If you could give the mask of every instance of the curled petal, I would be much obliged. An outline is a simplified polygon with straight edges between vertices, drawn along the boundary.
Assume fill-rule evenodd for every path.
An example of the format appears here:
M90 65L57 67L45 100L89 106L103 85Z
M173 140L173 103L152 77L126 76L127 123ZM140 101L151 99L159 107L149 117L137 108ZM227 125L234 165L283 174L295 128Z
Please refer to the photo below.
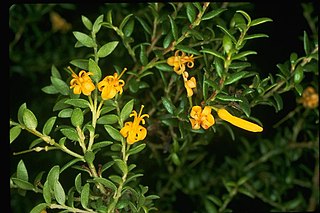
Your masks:
M255 132L262 132L263 130L263 128L256 124L252 123L248 121L237 117L230 114L227 110L223 109L218 109L217 111L218 115L221 119L226 121L232 124L233 125L246 130L248 131Z

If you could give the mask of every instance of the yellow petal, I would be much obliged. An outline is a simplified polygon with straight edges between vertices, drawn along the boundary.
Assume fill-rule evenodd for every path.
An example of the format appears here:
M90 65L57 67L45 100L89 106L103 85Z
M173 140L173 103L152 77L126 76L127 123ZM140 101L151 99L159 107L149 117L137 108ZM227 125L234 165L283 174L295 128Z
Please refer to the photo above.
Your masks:
M226 110L224 109L218 109L217 111L218 115L221 119L226 121L240 128L244 129L248 131L255 132L262 132L263 130L263 128L258 125L245 120L232 115Z

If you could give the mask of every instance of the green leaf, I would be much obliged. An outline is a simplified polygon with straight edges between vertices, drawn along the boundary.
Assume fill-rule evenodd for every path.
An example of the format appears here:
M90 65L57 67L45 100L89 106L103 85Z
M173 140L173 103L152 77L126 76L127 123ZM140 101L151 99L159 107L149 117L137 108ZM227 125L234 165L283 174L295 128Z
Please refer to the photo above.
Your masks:
M169 46L173 40L174 39L173 36L172 32L169 32L165 37L163 41L163 46L164 48L168 48Z
M44 199L47 204L51 204L52 200L51 192L50 189L48 181L47 180L44 184L43 189L43 195Z
M247 19L247 20L249 27L251 23L251 19L249 15L245 12L241 10L238 10L235 12L240 13Z
M64 128L60 129L60 130L64 136L65 136L70 140L74 141L78 141L79 139L78 133L77 132L74 128L68 127L66 128Z
M73 109L68 108L66 109L61 110L58 114L58 117L63 118L70 118L72 114L73 110Z
M246 71L239 71L241 72L237 72L232 74L227 77L224 83L224 85L228 85L238 81L245 76L248 72Z
M109 42L105 44L99 49L97 53L98 57L101 57L99 58L105 57L112 53L117 46L119 42L117 41L111 41L113 42Z
M84 156L85 159L87 163L92 164L95 158L95 154L91 151L87 151Z
M178 38L178 31L176 23L174 21L170 15L168 15L171 26L171 29L174 40L176 40L177 42Z
M51 74L53 77L61 79L61 76L57 68L53 65L51 67Z
M243 58L247 56L247 55L256 54L258 53L254 51L245 51L240 53L239 53L232 56L232 60L235 60Z
M122 21L120 25L119 24L119 28L122 32L123 28L129 20L133 14L128 14Z
M43 128L42 134L43 133L45 135L49 135L52 130L53 127L57 117L56 116L52 116L54 117L49 118L46 122Z
M139 21L139 22L143 28L145 32L149 34L150 36L152 33L150 26L146 23L146 21L145 20L137 16L134 17Z
M238 43L237 42L237 41L234 37L225 27L218 25L216 26L221 29L223 32L229 36L234 44Z
M211 49L207 49L205 48L199 51L202 52L210 54L215 56L223 60L224 62L225 59L223 55L215 50Z
M246 40L258 38L268 38L269 36L265 34L252 34L250 35L246 34L243 40Z
M234 97L235 96L224 95L220 93L215 97L218 99L224 101L226 101L231 102L229 101L243 102L240 98Z
M130 99L132 100L128 101L122 109L120 115L120 117L121 121L125 121L129 116L132 112L133 111L134 99Z
M93 144L92 149L92 150L104 148L105 147L113 144L113 142L111 141L104 141L100 142L97 142Z
M81 193L82 182L81 173L78 173L78 174L75 179L75 187L78 193Z
M95 47L96 44L95 43L91 37L81 32L75 31L74 30L73 34L79 42L83 45L87 47Z
M58 181L60 172L60 168L59 165L55 165L57 166L53 166L48 173L47 178L48 183L51 190L52 191L54 191L54 185L56 181Z
M28 173L24 163L23 160L20 160L17 166L17 178L22 180L24 181L28 181Z
M170 66L166 63L159 63L161 64L156 64L155 66L158 70L165 71L173 71L173 67Z
M145 46L144 45L140 45L140 56L139 54L140 61L143 66L147 65L148 61L148 59Z
M26 108L25 108L23 112L23 122L27 128L35 130L38 124L37 118L35 116L32 111Z
M271 21L272 23L273 20L269 18L258 18L253 20L252 20L250 24L250 27L258 25L266 22L270 22Z
M220 59L222 58L217 58L217 56L214 60L215 70L220 78L224 75L224 69L223 60Z
M193 23L196 17L197 13L195 6L191 3L186 3L186 11L188 19L190 23Z
M80 192L81 197L80 198L81 204L84 209L88 208L89 201L90 191L90 185L91 184L87 183L83 186L81 193Z
M176 109L176 108L171 101L171 100L165 97L161 97L162 102L167 111L171 114L173 114Z
M273 95L275 102L276 100L277 107L277 111L278 111L282 110L283 106L283 102L281 96L277 93L275 92Z
M109 180L105 178L95 177L93 180L98 183L100 183L108 188L112 189L114 192L118 189L117 188L115 184Z
M108 133L113 139L117 141L121 141L123 138L123 137L118 130L113 127L109 125L104 125L105 128Z
M310 53L310 42L308 38L307 32L305 30L304 33L303 41L305 54L308 56Z
M92 30L92 23L86 16L82 15L81 18L83 23L86 28L90 31Z
M30 212L31 213L40 213L44 210L45 210L48 205L45 203L41 203L39 204L33 208Z
M13 184L16 184L20 189L27 190L35 190L35 189L34 185L28 182L29 181L22 180L18 178L14 178L14 177L10 179L15 183Z
M68 168L76 163L83 160L80 160L82 159L76 158L68 162L62 167L61 166L60 173L61 173ZM62 143L60 142L65 141L66 138L64 137L60 139L59 144L61 145Z
M123 32L126 37L130 37L132 33L134 28L135 21L136 20L133 19L129 20L125 26L124 25Z
M10 139L10 144L20 135L21 131L21 130L20 126L15 126L11 128L10 131L10 137L9 135Z
M113 124L118 122L118 116L114 114L110 114L102 116L97 120L97 124Z
M72 113L71 118L71 122L74 127L81 127L81 124L82 126L84 120L84 116L82 110L79 108L75 108Z
M57 91L63 95L68 95L70 90L70 89L66 82L58 78L54 77L51 76L50 79L52 84L56 89Z
M44 93L49 94L56 94L60 92L52 85L48 85L50 86L46 86L41 89Z
M250 117L251 111L250 104L246 98L245 97L241 97L242 102L239 102L240 109L245 113L247 117Z
M177 46L176 44L176 49L178 49L186 53L197 55L200 55L200 52L191 47L186 46L178 44Z
M127 174L128 172L128 168L124 161L120 159L116 159L114 160L119 169L121 170L122 174Z
M146 144L144 143L142 143L136 146L131 148L127 153L129 155L137 154L138 153L142 151L146 146Z
M205 13L201 19L203 20L207 20L212 19L217 16L221 13L227 10L228 9L223 8L219 8L214 10L213 10L207 13Z
M54 195L56 200L59 204L64 205L66 200L65 193L63 188L59 181L57 181L59 180L55 181L54 186Z
M101 26L102 21L103 23L104 15L100 15L95 21L93 25L92 32L93 33L95 34L100 30Z
M81 98L77 99L68 99L64 101L64 103L69 104L76 107L82 108L86 108L90 106L90 104L87 100L83 99L79 99Z
M89 71L93 73L94 74L90 77L92 78L94 82L98 83L100 81L101 77L101 70L97 63L92 59L90 58L88 63L88 67Z
M75 59L71 61L70 60L70 64L71 64L79 68L84 70L88 70L88 59Z
M27 107L26 103L24 103L19 107L18 112L18 117L17 115L18 119L18 120L20 124L24 124L23 119L23 117L24 111Z
M299 64L296 68L294 72L294 82L295 84L299 84L303 79L304 78L304 74L302 66Z

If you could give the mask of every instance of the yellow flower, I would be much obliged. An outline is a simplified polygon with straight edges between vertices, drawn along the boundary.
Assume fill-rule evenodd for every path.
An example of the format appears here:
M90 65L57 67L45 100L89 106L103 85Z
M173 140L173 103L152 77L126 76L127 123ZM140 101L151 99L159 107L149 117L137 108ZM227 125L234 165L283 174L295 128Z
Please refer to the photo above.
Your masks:
M174 71L179 75L181 75L185 70L185 65L187 62L187 67L190 68L192 68L194 65L194 60L193 55L188 56L187 57L185 53L179 50L178 49L175 53L175 55L168 58L167 61L167 62L169 65L174 67ZM181 52L181 55L178 54Z
M128 144L132 144L138 141L142 140L146 137L147 133L147 132L146 128L140 125L139 126L140 122L145 125L145 122L144 117L150 117L148 116L150 115L146 114L141 115L144 107L144 105L142 105L140 111L138 115L134 109L130 115L130 117L134 116L134 121L132 122L126 122L124 126L120 131L121 135L126 138L127 138L127 142Z
M200 129L200 125L203 129L207 129L213 125L214 125L215 121L214 118L211 113L211 108L207 106L206 105L202 111L202 108L199 106L193 106L190 113L191 118L188 119L190 120L192 127L192 129Z
M248 121L237 117L230 114L227 110L222 108L223 109L218 109L217 112L218 115L221 119L226 121L240 128L244 129L248 131L255 132L262 132L263 130L263 128L256 124L252 123Z
M102 91L101 96L103 100L105 100L112 99L117 93L122 94L123 90L123 85L124 87L125 83L122 79L121 81L120 79L123 74L127 69L125 67L124 69L120 75L118 76L117 72L116 74L115 72L113 76L106 76L103 80L99 82L97 86L99 91Z
M73 70L69 67L68 67L72 74L73 79L70 82L71 87L70 85L71 90L73 87L73 93L76 94L81 94L81 92L88 97L95 88L95 86L92 81L89 75L93 75L93 73L84 71L85 70L80 71L78 76L75 72L74 74Z
M318 94L313 87L309 86L303 91L302 97L299 100L298 98L298 103L302 103L305 108L309 108L312 109L317 107L318 105L319 100L319 96Z
M190 97L193 95L193 89L197 88L196 87L196 81L195 77L191 77L189 81L188 78L189 75L188 72L185 72L183 73L184 85L187 91L187 96Z

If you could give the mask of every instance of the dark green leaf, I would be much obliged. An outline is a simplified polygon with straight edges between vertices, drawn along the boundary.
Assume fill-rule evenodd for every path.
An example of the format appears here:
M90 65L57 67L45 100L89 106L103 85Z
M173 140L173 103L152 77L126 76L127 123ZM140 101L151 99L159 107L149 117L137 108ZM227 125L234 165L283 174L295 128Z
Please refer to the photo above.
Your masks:
M124 26L123 31L124 35L127 37L131 36L132 33L134 28L135 21L136 20L133 19L129 20L127 24Z
M220 93L215 97L218 99L224 101L228 101L228 102L232 101L241 102L243 101L239 98L233 96L225 95L224 95Z
M234 37L225 27L218 25L216 26L221 29L225 34L229 36L234 44L238 42L237 41Z
M113 139L117 141L121 141L123 138L124 137L120 134L119 130L118 130L113 127L109 125L104 125L105 128L108 133Z
M81 127L83 123L84 120L84 116L82 110L79 108L75 108L72 113L71 118L71 122L74 127Z
M111 141L103 141L101 142L97 142L93 144L92 149L93 150L102 148L113 144L113 142Z
M177 46L176 44L176 49L178 49L186 53L197 55L200 55L200 52L191 47L189 47L182 45L178 44Z
M70 60L70 64L71 64L79 68L84 70L88 70L88 59L75 59L71 61Z
M131 148L127 153L128 155L132 155L140 152L146 147L146 144L144 143L142 143L136 146Z
M147 32L150 36L152 32L150 27L146 22L146 21L141 18L137 16L134 17L139 21L139 22L142 26L145 32Z
M121 170L122 174L127 174L128 172L128 168L124 161L120 159L116 159L114 160L119 169Z
M102 116L97 120L97 124L113 124L118 122L118 116L114 114L110 114Z
M200 52L202 52L210 54L215 56L223 60L224 62L225 59L223 55L215 50L211 49L205 49L207 48L200 50Z
M240 80L242 78L249 72L246 71L239 71L241 72L237 72L232 74L227 77L224 83L224 85L232 84L233 83Z
M69 104L73 106L82 108L86 108L90 106L90 104L87 100L83 99L79 99L81 98L77 99L68 99L64 101L64 103Z
M58 78L52 77L51 75L50 79L52 84L56 89L57 91L63 95L68 95L70 90L70 89L66 82Z
M220 8L216 9L204 14L204 17L203 15L202 20L207 20L212 19L217 16L221 13L227 10L226 8Z
M164 48L168 48L169 46L173 40L174 39L173 36L172 32L169 32L165 37L163 41L163 46Z
M63 118L70 118L72 114L73 110L73 109L68 108L66 109L61 110L58 114L58 117Z
M89 71L93 73L94 74L90 77L92 78L94 82L98 83L100 81L101 77L101 70L100 68L96 62L90 58L88 63L88 67Z
M14 183L15 184L21 189L26 190L35 190L35 189L34 185L28 182L29 181L22 180L18 178L11 178L11 179Z
M193 23L196 17L197 13L196 9L192 3L186 3L186 11L188 19L190 23Z
M103 178L97 177L93 179L95 182L100 183L108 188L112 189L114 191L118 190L117 189L116 185L109 180L105 178Z
M176 109L176 108L171 101L171 100L165 97L161 97L162 101L163 104L167 111L171 114L173 114Z
M70 140L74 141L78 141L79 139L78 133L77 132L74 128L68 127L69 128L64 128L60 129L60 130L64 136L65 136Z
M265 34L252 34L250 35L246 34L244 38L244 40L246 40L258 38L268 38L269 36Z
M245 51L243 52L242 52L232 56L232 60L235 60L243 58L247 56L247 55L256 54L258 53L254 51Z
M176 40L177 42L178 38L178 30L177 26L175 22L170 15L168 15L171 26L171 29L174 40Z
M142 45L140 47L140 56L139 54L140 61L143 66L147 65L148 61L148 59L145 47L146 46Z
M261 24L263 23L272 21L272 19L268 18L258 18L253 20L252 19L250 26L250 27Z
M134 103L134 99L130 99L132 100L128 101L122 109L120 115L121 120L124 121L127 119L132 112Z

